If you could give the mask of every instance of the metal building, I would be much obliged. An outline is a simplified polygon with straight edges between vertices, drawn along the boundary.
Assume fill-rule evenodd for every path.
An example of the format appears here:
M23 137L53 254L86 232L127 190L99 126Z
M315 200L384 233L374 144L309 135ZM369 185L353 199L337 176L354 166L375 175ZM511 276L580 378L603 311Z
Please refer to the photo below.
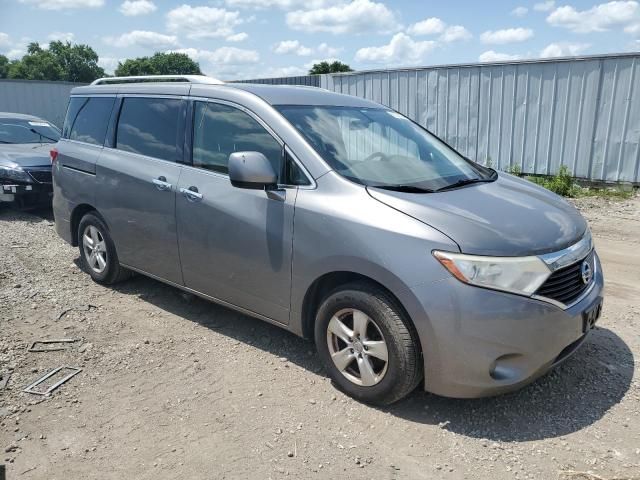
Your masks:
M82 84L52 81L2 80L0 82L0 111L36 115L60 127L62 126L71 89Z

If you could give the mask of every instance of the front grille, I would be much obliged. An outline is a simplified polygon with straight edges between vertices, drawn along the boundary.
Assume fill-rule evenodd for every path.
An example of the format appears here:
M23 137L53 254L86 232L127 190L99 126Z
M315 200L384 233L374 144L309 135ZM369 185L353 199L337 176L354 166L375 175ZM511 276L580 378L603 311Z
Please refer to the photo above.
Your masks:
M28 170L29 175L37 181L35 182L48 184L52 183L52 174L51 170Z
M555 300L566 305L569 304L578 298L594 280L595 275L594 262L594 254L592 251L588 256L568 266L555 271L549 277L541 287L536 291L536 295ZM591 267L592 277L589 283L585 284L582 277L582 263L586 260Z

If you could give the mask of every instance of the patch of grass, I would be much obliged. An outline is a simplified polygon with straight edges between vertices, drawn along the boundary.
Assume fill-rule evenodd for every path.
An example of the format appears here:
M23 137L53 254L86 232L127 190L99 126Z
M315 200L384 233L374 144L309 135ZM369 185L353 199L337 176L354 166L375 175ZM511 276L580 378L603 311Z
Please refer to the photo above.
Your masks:
M635 193L634 187L627 185L622 185L595 187L593 186L583 187L578 184L572 176L571 172L567 166L562 165L556 175L548 176L539 176L523 175L521 169L518 165L513 165L508 169L508 173L522 177L553 192L562 196L574 198L579 197L595 197L613 199L627 199L632 197Z
M575 197L579 195L581 188L574 180L567 166L562 165L556 175L540 177L525 177L529 180L559 195L567 197Z

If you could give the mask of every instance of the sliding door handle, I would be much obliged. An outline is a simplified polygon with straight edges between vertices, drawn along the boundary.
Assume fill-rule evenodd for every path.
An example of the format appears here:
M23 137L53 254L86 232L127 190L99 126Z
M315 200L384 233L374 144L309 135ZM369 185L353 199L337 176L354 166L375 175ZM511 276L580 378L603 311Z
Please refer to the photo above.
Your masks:
M157 189L163 191L167 191L171 190L172 186L172 184L167 182L166 177L162 176L159 177L152 180Z

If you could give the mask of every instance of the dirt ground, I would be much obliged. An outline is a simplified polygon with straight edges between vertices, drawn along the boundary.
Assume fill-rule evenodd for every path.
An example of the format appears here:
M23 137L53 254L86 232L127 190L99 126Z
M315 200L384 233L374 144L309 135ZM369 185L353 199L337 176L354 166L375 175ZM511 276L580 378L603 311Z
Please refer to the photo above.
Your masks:
M409 398L388 408L377 409L356 402L337 391L324 375L312 344L270 325L182 293L142 275L109 289L98 285L78 269L78 251L56 237L50 212L0 211L0 375L11 374L7 388L0 391L0 464L6 464L8 479L196 479L248 478L459 479L627 479L640 477L640 196L630 200L610 201L590 197L576 202L591 224L606 276L605 310L598 327L580 351L558 369L516 393L480 400L451 400L416 390ZM65 365L81 367L83 371L46 398L21 392L24 387L54 367ZM25 349L32 341L62 337L80 339L68 351L32 354Z

